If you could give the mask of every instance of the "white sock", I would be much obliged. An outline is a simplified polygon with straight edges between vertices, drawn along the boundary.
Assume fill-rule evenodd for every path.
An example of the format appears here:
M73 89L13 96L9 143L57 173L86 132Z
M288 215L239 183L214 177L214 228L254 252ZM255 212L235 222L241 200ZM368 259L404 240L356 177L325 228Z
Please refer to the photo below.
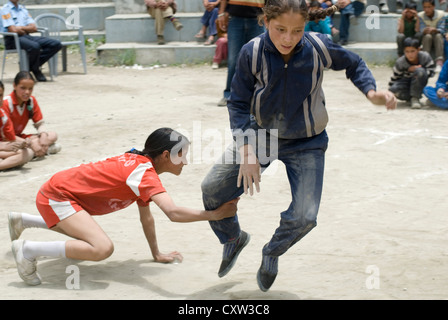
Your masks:
M61 258L61 257L65 258L65 247L66 241L39 242L35 241L25 241L23 247L23 255L26 259L30 260L34 260L38 257L44 256L49 257L57 257Z
M33 215L25 213L22 213L22 221L24 228L39 228L48 229L48 228L44 220L41 216Z

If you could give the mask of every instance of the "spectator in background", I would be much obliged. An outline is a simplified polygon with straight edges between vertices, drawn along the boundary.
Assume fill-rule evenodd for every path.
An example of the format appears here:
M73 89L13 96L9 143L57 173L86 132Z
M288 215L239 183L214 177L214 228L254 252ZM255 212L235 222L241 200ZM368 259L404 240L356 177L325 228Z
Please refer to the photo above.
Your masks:
M404 54L403 49L403 43L405 39L409 37L417 39L421 42L422 33L420 31L420 21L418 18L417 5L414 3L406 3L404 11L403 9L402 15L398 20L398 33L396 38L398 50L398 56L400 57Z
M212 69L218 69L221 63L228 58L228 42L227 33L225 32L217 25L217 30L218 38L216 42L216 46L215 53L213 58Z
M423 7L423 11L418 13L418 15L420 22L420 31L423 35L422 40L423 51L430 53L433 47L435 51L435 60L437 65L436 72L440 72L444 59L444 34L445 22L444 20L445 12L441 10L436 10L434 0L423 0L422 3Z
M39 68L45 63L61 49L62 45L60 41L46 37L40 36L33 36L30 34L37 32L37 27L34 20L31 16L26 8L18 3L20 0L10 0L3 6L1 10L3 30L5 32L17 33L19 36L20 47L27 52L28 56L30 70L34 75L36 80L42 82L46 81L46 78ZM15 49L15 44L14 39L11 35L4 38L5 49Z
M416 109L421 108L420 98L426 85L427 85L428 79L434 75L434 63L429 53L420 50L420 46L417 39L410 38L406 38L404 42L404 56L398 58L393 69L393 75L389 84L390 85L389 90L394 93L398 100L411 101L411 108Z
M262 9L265 4L265 0L241 0L237 1L231 0L221 0L218 17L216 22L222 30L226 31L228 36L228 69L226 85L221 99L218 103L218 106L227 106L227 101L230 96L230 88L234 73L239 52L243 45L255 37L263 33L265 28L259 24L258 16L262 14Z
M344 45L348 44L349 35L350 19L352 17L357 18L363 13L365 8L366 0L353 0L355 1L347 0L338 0L337 2L340 8L340 24L339 31L340 39L339 44Z
M331 20L329 16L328 16L323 19L316 19L308 21L305 27L305 31L311 31L320 33L325 34L332 40ZM309 10L312 11L316 11L320 9L321 9L321 3L317 0L313 0L309 5Z
M203 16L201 18L201 22L202 26L200 31L195 35L195 38L200 39L205 39L207 30L207 27L209 30L209 38L205 41L204 45L211 45L214 41L217 34L216 24L216 20L218 15L218 7L221 0L203 0L203 4L205 9Z
M429 100L432 103L436 106L443 109L448 109L448 85L447 87L448 81L448 61L446 61L443 66L436 83L435 87L431 87L429 86L425 87L423 93Z
M24 139L15 136L14 127L13 123L6 114L5 114L0 105L0 171L20 166L31 160L34 154L27 150L27 141ZM4 86L0 80L0 103L3 102Z
M174 28L178 31L184 27L181 23L174 15L177 10L177 5L175 0L145 0L145 5L146 3L148 13L155 19L155 29L157 36L157 41L159 45L165 44L164 33L165 22L169 20L173 23Z

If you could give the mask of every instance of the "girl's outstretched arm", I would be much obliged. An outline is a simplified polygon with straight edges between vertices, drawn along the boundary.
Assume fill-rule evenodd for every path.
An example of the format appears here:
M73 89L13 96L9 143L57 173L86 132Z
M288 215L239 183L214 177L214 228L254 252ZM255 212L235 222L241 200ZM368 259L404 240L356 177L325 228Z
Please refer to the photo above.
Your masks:
M210 211L204 210L199 210L181 207L177 207L167 192L163 192L155 195L151 198L154 203L166 214L171 221L176 222L185 222L206 221L210 221L221 220L225 218L235 216L237 209L237 205L238 199L235 199L223 204L215 210Z
M155 224L154 219L150 211L150 206L143 207L139 206L140 219L144 232L146 238L150 247L151 252L156 262L169 263L173 262L177 260L182 263L183 257L179 252L175 251L168 254L164 254L159 251L156 235Z

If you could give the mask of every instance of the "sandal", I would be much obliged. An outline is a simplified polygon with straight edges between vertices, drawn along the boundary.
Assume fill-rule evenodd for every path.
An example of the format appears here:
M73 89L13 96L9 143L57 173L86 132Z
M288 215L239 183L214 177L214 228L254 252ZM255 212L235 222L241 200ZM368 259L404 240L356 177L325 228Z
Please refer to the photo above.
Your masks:
M198 32L195 36L195 38L200 39L205 39L205 35L204 33L200 31L201 32Z
M204 45L209 46L207 45L212 45L214 43L215 39L215 37L213 36L209 36L209 37L204 43Z

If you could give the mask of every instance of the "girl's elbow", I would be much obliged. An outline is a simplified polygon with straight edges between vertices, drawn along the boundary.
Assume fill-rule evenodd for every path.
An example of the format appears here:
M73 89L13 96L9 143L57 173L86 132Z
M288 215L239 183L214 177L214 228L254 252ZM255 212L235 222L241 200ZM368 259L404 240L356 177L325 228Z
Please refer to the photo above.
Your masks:
M174 209L170 210L166 210L165 213L167 217L168 217L171 222L180 222L178 213L176 213L178 212Z

